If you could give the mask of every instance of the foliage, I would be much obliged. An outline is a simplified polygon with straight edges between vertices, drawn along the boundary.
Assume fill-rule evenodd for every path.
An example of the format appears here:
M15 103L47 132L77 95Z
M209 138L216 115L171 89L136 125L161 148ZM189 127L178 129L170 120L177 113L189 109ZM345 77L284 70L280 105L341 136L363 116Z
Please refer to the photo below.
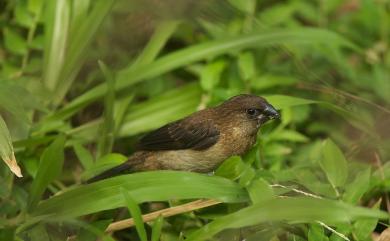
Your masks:
M362 241L371 240L371 232L381 232L388 224L390 177L389 153L390 137L390 53L389 44L390 2L386 0L269 1L201 0L197 1L111 0L11 0L0 3L0 153L4 163L0 163L0 240L115 240L218 240L351 240ZM134 142L144 133L203 108L215 105L238 93L251 93L263 96L282 112L282 120L263 125L254 148L243 157L233 157L225 161L213 175L172 171L162 171L129 174L86 185L83 181L108 168L123 162L133 151ZM175 206L199 198L210 198L223 202L216 206L143 224L141 215L152 211L154 207ZM136 228L109 234L103 231L114 220L127 218L134 217ZM19 164L24 178L15 177L8 166L19 176Z

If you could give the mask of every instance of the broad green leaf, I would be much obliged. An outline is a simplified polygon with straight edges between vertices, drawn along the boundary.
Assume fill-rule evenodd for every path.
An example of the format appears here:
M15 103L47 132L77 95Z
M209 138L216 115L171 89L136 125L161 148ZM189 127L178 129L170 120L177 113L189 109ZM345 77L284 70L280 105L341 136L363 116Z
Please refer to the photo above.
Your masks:
M247 167L247 166L242 160L240 156L233 156L224 161L218 168L215 173L215 175L227 178L232 180L236 180L240 177Z
M223 230L233 228L239 228L258 224L266 222L281 221L291 221L303 223L316 221L318 220L328 223L349 222L362 217L381 218L388 218L389 215L381 211L352 206L338 201L301 197L295 198L279 198L270 200L266 202L261 202L222 217L215 220L207 224L190 235L185 241L203 241L211 238L216 234Z
M3 118L0 115L0 156L14 174L18 177L22 177L22 176L20 168L17 163L14 153L11 137L9 131Z
M75 217L125 206L120 189L123 188L130 193L137 203L152 201L164 201L174 199L208 198L220 200L224 202L244 202L248 200L247 193L237 184L227 179L219 177L212 177L196 173L172 171L156 171L152 172L143 172L119 176L74 188L40 203L31 213L32 217L37 220L44 217L46 220L51 219L57 219Z
M240 186L245 187L249 185L255 177L256 175L256 171L251 166L247 165L247 167L241 175L239 181Z
M27 53L27 44L25 40L16 32L12 29L10 28L3 28L4 42L5 48L12 52L16 54L23 55Z
M315 174L312 170L308 169L305 169L301 170L296 170L293 174L299 182L302 185L306 188L311 192L318 195L324 196L330 198L334 198L337 196L335 193L334 189L331 184L327 183L323 183Z
M253 180L249 186L247 188L250 197L253 204L256 204L261 202L265 202L275 198L275 195L271 187L268 182L261 178L259 179Z
M138 235L141 241L147 241L147 236L144 224L142 218L142 214L140 209L137 203L125 189L121 188L121 192L127 205L127 207L134 221Z
M45 149L41 157L39 165L38 171L32 183L29 200L29 208L31 209L35 208L43 193L49 184L57 178L61 173L64 160L64 153L65 137L61 135L52 143Z
M364 170L363 170L357 174L355 178L352 182L345 186L345 191L343 196L343 200L349 203L356 204L358 203L361 198L368 190L370 186L371 169L372 168L368 167Z
M363 219L358 219L353 225L354 230L353 232L358 238L358 240L368 240L375 229L378 223L378 218L361 218ZM382 199L380 199L373 205L372 209L377 210L379 209L382 201Z
M323 142L322 151L322 157L319 163L321 167L325 173L330 183L335 187L342 187L345 183L348 176L348 171L347 162L342 152L339 148L331 139L328 139Z
M333 226L335 226L335 228L336 232L332 232L329 238L330 241L345 241L345 238L341 237L340 234L345 235L343 236L348 236L351 232L351 225L347 223L341 223Z
M326 238L323 227L318 224L310 224L309 226L308 237L308 241L323 241L327 240L327 236Z

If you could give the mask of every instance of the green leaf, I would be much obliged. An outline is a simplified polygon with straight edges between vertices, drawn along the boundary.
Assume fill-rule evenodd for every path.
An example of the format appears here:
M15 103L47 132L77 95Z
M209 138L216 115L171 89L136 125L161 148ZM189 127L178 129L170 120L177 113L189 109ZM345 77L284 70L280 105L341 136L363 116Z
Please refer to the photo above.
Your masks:
M247 186L251 183L253 179L256 175L256 173L254 169L251 166L247 165L247 167L244 171L240 177L239 182L239 183L242 187L246 187Z
M131 94L122 99L117 100L114 107L114 113L115 131L115 135L118 135L119 131L122 127L123 122L126 114L132 101L133 101L135 96L134 94Z
M357 204L363 195L367 192L370 187L371 169L370 167L367 167L356 175L355 179L345 187L345 191L343 196L343 200L349 203L356 204Z
M233 180L235 180L239 178L245 170L246 170L247 166L242 160L240 156L233 156L224 161L218 168L215 173L215 175L227 178Z
M282 130L280 131L276 131L271 134L268 138L269 138L273 140L281 140L295 142L308 142L309 140L309 138L298 132L293 130Z
M18 177L22 177L22 176L20 168L17 163L14 153L11 137L9 131L3 118L0 115L0 156L14 174Z
M114 91L115 83L115 78L112 72L103 62L99 61L99 66L104 75L108 86L107 91L105 98L104 105L104 115L103 113L104 118L100 128L99 134L98 151L97 157L105 155L111 152L114 143L115 135L114 107L115 97L115 89Z
M347 162L342 152L336 144L332 140L328 139L323 142L322 151L322 157L320 161L320 165L333 187L342 187L345 183L348 176Z
M29 229L28 235L31 241L50 241L50 238L48 234L44 224L39 224L35 226L30 230Z
M103 220L91 221L90 220L88 224L84 223L86 224L80 222L81 225L77 225L80 223L75 223L76 225L81 227L82 228L77 235L77 240L82 241L96 241L98 237L102 239L102 241L111 240L109 241L113 241L115 240L111 238L109 239L107 238L108 234L104 235L105 234L104 232L107 227L114 220L110 219L105 219Z
M208 198L220 200L224 202L244 202L248 200L246 192L237 184L227 179L219 177L212 177L195 173L172 171L156 171L152 172L143 172L119 176L74 188L40 203L37 208L32 211L31 215L38 219L45 216L45 220L52 219L59 219L69 217L75 217L125 206L120 189L123 188L130 193L137 203L152 201L164 201L174 199Z
M215 86L217 86L220 81L220 78L222 73L225 68L226 64L226 60L220 59L209 63L202 69L200 79L200 83L203 89L207 91L211 91Z
M216 234L223 230L233 228L239 228L258 224L266 222L287 221L292 221L302 223L311 222L319 220L327 223L348 222L362 217L381 218L388 218L389 215L381 211L352 206L338 201L301 197L297 198L278 198L270 200L266 202L261 202L214 220L196 231L189 236L185 241L199 241L208 240Z
M94 159L91 153L79 143L75 143L73 146L74 150L84 169L88 169L91 168L94 163Z
M57 139L46 148L43 153L40 160L38 171L32 183L29 200L29 207L31 211L34 208L40 199L47 186L58 177L61 173L64 160L64 154L65 136L60 135Z
M288 108L294 106L311 104L316 103L318 103L318 101L306 99L295 97L283 95L271 95L269 96L265 95L264 98L266 98L268 102L272 104L276 109L283 109Z
M168 40L170 36L174 33L179 23L180 22L174 21L164 21L159 23L150 39L145 47L134 63L131 64L128 68L134 69L140 66L152 63Z
M34 96L24 88L14 83L7 81L0 81L0 108L8 112L13 115L16 119L23 123L29 124L31 123L30 119L28 115L30 110L36 109L38 110L45 111L45 108L42 107L42 103Z
M32 13L36 15L38 15L42 12L41 11L43 4L44 1L42 0L28 0L28 10Z
M14 9L14 14L16 22L22 26L28 28L30 28L34 22L34 21L27 9L27 5L25 1L19 1L16 5Z
M244 52L239 54L238 59L238 65L240 72L241 78L244 80L248 80L254 77L256 73L256 65L254 56L252 52L246 51Z
M152 228L152 234L151 241L159 241L160 239L162 229L164 221L164 219L162 215L160 215L154 222Z
M298 79L295 78L290 76L276 75L269 74L265 74L265 75L260 76L251 81L251 87L257 90L262 90L278 86L290 86L297 83Z
M121 154L114 153L110 153L100 158L88 168L85 171L82 175L82 179L86 180L94 176L103 172L104 171L121 164L125 162L128 158L125 156Z
M218 40L211 41L186 48L175 52L160 58L149 64L143 65L138 68L132 68L130 66L118 72L116 91L124 89L141 81L155 77L176 69L198 61L211 58L220 55L247 48L267 47L271 45L291 43L292 44L328 44L353 48L357 48L352 43L335 33L326 30L310 28L304 28L291 30L281 29L264 32L259 32L241 35ZM57 115L61 114L86 105L98 99L103 97L106 91L106 85L102 84L92 89L74 100L62 109Z
M134 221L138 235L141 241L147 241L147 236L145 228L142 217L142 214L140 209L136 202L131 196L125 189L121 188L121 192L127 204L128 209Z
M308 237L308 241L323 241L327 240L327 237L325 235L324 230L322 226L318 224L310 224L309 226Z
M172 121L182 118L194 112L199 104L201 96L201 90L197 84L190 84L180 87L144 102L137 105L133 105L129 108L128 113L125 117L121 128L119 132L119 136L130 136L154 129Z
M48 90L53 91L56 89L60 81L60 74L66 60L65 55L67 50L68 33L68 29L70 18L70 2L66 0L59 0L55 1L49 1L46 7L45 32L44 64L43 67L43 81Z
M353 232L358 238L358 240L368 240L375 229L378 223L378 218L361 218L363 219L358 219L353 225L354 230ZM379 210L382 200L380 199L371 207L375 210Z
M81 23L74 28L72 28L69 34L68 47L64 64L61 70L60 80L56 89L56 92L54 96L54 103L59 104L71 86L77 74L82 66L86 56L88 48L100 26L107 15L110 11L115 1L113 0L95 0L91 7L91 9L86 17L82 18L79 23ZM103 95L107 92L105 89Z
M249 187L247 187L248 192L250 197L253 204L255 204L268 201L276 197L271 187L268 182L261 178L252 181Z
M71 10L72 14L71 19L71 23L70 25L71 29L70 31L72 32L80 26L88 15L88 12L91 6L91 1L89 0L76 0L78 1L73 1L71 6L72 8Z
M10 28L4 28L3 31L4 38L4 42L5 48L12 52L16 54L23 55L27 53L27 44L24 38L22 38L19 34L15 32Z

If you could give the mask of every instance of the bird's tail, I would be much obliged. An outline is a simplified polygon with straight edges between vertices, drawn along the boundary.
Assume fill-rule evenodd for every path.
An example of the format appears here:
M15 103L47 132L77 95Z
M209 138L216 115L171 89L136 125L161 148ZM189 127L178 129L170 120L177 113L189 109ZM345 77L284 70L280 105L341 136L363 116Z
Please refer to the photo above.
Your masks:
M124 163L107 170L91 178L86 181L87 184L95 182L101 180L111 177L123 174L126 174L134 172L134 170L132 170L132 166L130 162L126 161Z

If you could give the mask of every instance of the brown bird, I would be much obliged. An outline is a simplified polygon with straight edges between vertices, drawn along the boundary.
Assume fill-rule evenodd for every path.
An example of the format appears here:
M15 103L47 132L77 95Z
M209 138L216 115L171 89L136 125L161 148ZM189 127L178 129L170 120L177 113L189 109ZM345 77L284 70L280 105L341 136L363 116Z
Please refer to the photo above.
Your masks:
M280 115L273 106L268 103L264 98L253 95L242 94L231 98L218 106L205 109L194 113L187 117L168 124L144 136L140 141L138 145L138 150L124 163L106 171L92 178L88 182L92 182L120 174L142 171L157 170L180 170L198 172L211 172L226 159L234 155L241 155L248 151L255 142L258 131L261 125L269 120L280 118Z

